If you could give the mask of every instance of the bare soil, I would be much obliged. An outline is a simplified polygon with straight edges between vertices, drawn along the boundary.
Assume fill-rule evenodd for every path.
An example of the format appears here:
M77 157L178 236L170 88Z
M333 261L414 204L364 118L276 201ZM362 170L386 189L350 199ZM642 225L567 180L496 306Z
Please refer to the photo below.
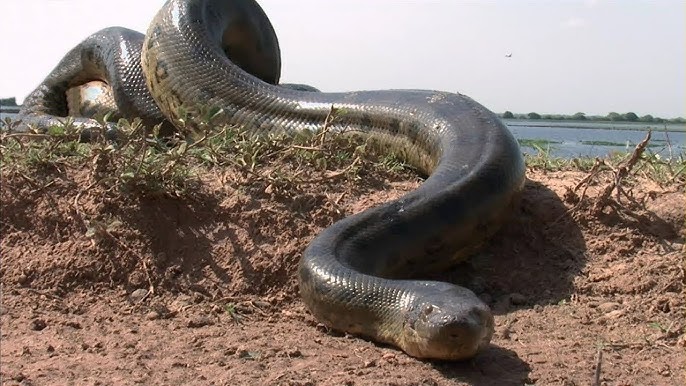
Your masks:
M591 385L597 376L601 385L684 385L684 196L682 183L658 184L646 178L633 179L624 186L634 197L594 215L591 205L609 179L593 181L580 205L580 191L570 192L587 174L575 171L546 172L530 169L523 200L512 218L481 253L439 277L469 287L491 306L496 316L496 332L491 347L472 360L455 364L416 360L395 349L325 329L314 320L299 299L294 272L301 252L320 230L342 217L399 196L421 183L409 173L363 171L358 180L337 178L335 173L283 190L260 180L247 183L249 176L234 168L200 171L198 184L183 196L143 196L90 185L88 165L64 165L43 170L34 176L4 175L0 195L2 214L0 229L2 303L0 375L3 385L131 385L136 384L249 385Z

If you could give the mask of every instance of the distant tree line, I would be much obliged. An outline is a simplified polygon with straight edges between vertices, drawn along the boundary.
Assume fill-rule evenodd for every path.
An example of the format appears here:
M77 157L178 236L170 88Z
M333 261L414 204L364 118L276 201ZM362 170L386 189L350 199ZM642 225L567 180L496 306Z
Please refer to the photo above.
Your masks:
M0 98L0 105L3 106L17 106L16 99L15 97L11 97L9 98Z
M579 112L572 115L554 114L539 114L535 112L531 112L527 114L514 114L510 111L506 111L499 116L504 119L517 119L540 120L562 120L585 121L602 121L625 122L665 123L686 123L686 119L680 117L669 119L662 118L649 115L639 116L633 112L629 112L622 114L615 112L611 112L605 116L587 116L584 112Z

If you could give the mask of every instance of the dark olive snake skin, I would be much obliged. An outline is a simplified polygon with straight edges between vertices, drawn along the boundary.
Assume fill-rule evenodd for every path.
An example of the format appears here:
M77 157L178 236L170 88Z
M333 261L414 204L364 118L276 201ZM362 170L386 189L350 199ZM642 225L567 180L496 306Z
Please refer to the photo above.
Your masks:
M489 308L468 289L442 282L415 280L419 276L447 268L471 255L498 229L517 203L525 179L522 155L514 138L493 113L464 95L436 91L408 90L366 91L346 93L321 93L277 86L280 70L280 54L276 35L266 15L254 0L169 0L153 20L145 36L122 28L112 28L97 32L67 54L45 81L27 98L20 116L25 127L46 128L68 112L63 96L66 90L89 80L101 80L112 87L115 100L122 116L141 116L147 125L178 120L181 106L187 111L202 105L222 108L224 122L245 126L257 134L275 130L289 132L321 129L332 107L344 111L331 126L335 131L353 127L379 139L429 176L419 188L398 199L340 220L319 234L304 252L298 270L301 297L315 317L327 326L397 346L410 355L421 358L458 360L472 357L490 342L495 322ZM78 118L75 123L86 129L97 124L87 118Z

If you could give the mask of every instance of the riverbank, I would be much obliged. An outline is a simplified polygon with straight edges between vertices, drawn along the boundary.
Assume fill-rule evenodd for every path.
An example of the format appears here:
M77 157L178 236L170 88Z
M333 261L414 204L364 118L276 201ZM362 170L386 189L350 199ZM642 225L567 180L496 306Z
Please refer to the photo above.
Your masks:
M578 158L606 157L619 153L625 153L631 151L645 136L649 130L653 130L650 151L662 157L668 158L683 157L686 153L686 131L678 125L667 125L660 128L643 125L639 123L607 123L603 125L597 122L584 122L533 120L503 120L519 142L523 152L532 156L543 151L554 157L561 157L569 159ZM14 119L17 115L0 112L0 128L6 118Z
M10 106L0 105L0 113L5 114L16 114L20 111L21 107L22 106Z
M579 129L592 129L615 130L633 130L644 131L648 130L674 132L686 132L686 124L664 123L628 122L581 121L561 120L533 120L511 119L502 119L506 125L514 127L518 126L535 127L553 127Z

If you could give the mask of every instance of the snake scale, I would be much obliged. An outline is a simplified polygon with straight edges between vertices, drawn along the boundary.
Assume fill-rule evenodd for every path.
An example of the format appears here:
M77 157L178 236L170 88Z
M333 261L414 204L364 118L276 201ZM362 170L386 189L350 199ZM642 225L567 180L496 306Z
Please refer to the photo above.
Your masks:
M68 111L64 93L88 81L106 82L122 117L141 117L146 125L179 120L181 107L214 106L221 108L223 122L243 126L258 134L271 131L290 132L321 129L332 107L346 111L330 126L333 131L354 127L406 156L409 162L428 176L419 188L398 199L342 219L320 233L305 250L298 267L299 288L303 301L317 319L329 327L399 347L409 355L420 358L458 360L469 358L489 344L495 325L489 308L471 290L445 282L418 280L424 275L446 269L474 253L503 223L518 201L525 179L524 164L517 142L494 114L465 95L435 91L413 90L364 91L344 93L313 92L279 86L280 53L276 35L265 13L254 0L168 0L152 21L146 35L115 26L96 33L71 50L38 88L27 97L20 117L23 127L44 128L57 123ZM98 123L88 118L75 118L75 124L87 130Z

